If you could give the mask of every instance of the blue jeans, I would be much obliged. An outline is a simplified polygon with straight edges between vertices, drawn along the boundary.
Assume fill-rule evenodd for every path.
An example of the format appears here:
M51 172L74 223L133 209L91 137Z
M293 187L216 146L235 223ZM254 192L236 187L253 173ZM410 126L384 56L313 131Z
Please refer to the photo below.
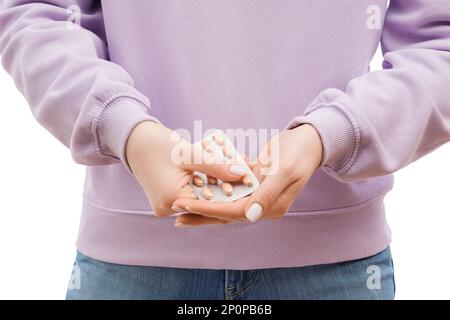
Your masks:
M225 270L191 269L119 265L97 261L78 252L66 298L71 299L160 299L173 300L220 299L232 300L263 299L270 300L289 299L393 299L395 294L394 273L390 250L388 248L374 256L357 260L331 264L301 267L248 270Z

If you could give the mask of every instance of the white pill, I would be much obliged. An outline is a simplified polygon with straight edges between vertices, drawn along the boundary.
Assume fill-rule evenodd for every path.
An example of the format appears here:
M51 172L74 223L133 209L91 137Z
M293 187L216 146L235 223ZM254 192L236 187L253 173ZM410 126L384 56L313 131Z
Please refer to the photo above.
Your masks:
M212 189L211 189L206 186L205 186L201 189L201 193L202 197L206 199L207 200L211 200L213 196L213 192Z
M251 178L247 173L243 178L242 181L244 185L248 187L252 187L253 186L253 182Z
M204 186L204 182L202 178L200 176L196 175L194 175L192 181L194 185L198 187L202 187Z
M229 183L222 183L221 188L223 193L227 196L231 196L233 193L233 186Z
M208 184L212 184L213 185L217 184L217 179L215 177L209 176L207 178Z

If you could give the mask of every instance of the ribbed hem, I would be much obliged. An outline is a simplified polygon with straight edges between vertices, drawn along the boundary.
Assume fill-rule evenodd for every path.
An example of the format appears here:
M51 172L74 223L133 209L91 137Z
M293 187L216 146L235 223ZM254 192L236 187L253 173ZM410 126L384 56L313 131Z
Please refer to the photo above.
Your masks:
M158 122L158 120L149 115L149 108L141 102L131 97L122 97L118 96L110 101L100 116L97 125L97 131L100 151L104 154L121 160L125 165L129 171L131 171L126 160L126 144L129 136L134 128L140 123L144 121L151 121Z
M232 269L243 270L282 267L293 267L340 262L367 257L380 252L388 246L391 240L390 231L385 219L383 200L383 195L356 206L340 210L307 213L299 212L291 212L279 220L261 221L256 223L242 222L227 225L192 228L178 228L174 226L174 217L158 218L151 214L131 214L106 210L86 202L84 204L77 245L78 250L87 256L103 261L117 264L210 269Z

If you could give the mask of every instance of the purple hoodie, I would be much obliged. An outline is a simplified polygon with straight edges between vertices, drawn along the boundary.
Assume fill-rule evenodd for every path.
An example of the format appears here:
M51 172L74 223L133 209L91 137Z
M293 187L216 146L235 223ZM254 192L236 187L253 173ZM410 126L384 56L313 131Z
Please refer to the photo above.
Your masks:
M450 139L450 0L391 0L388 10L386 0L245 0L140 0L126 1L52 0L40 1L2 0L0 11L0 50L3 65L26 98L36 119L70 149L76 162L87 166L83 208L77 246L82 253L103 261L125 264L196 268L248 269L313 265L367 257L390 245L390 232L385 219L383 198L393 185L392 173L438 147ZM323 164L284 217L275 221L246 222L197 228L175 228L173 216L163 219L155 217L142 189L124 164L124 147L131 130L143 120L157 120L172 129L185 128L192 133L195 120L202 121L204 129L285 129L309 122L319 131L324 145ZM369 64L380 40L384 51L384 71L369 72Z

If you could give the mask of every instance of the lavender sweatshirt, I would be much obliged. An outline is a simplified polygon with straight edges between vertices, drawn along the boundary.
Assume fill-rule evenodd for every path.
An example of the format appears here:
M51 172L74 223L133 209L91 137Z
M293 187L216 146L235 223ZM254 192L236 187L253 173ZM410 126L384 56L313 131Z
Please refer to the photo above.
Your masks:
M4 68L12 75L19 90L24 94L36 119L70 149L76 162L87 166L83 208L77 245L80 252L97 259L115 263L194 268L247 269L312 265L366 257L382 250L390 243L390 232L384 216L383 198L393 185L392 173L440 146L450 138L450 0L391 0L388 9L386 0L189 0L135 0L131 1L55 0L38 1L2 0L0 11L0 51ZM196 120L202 121L204 128L283 129L309 123L317 128L325 145L322 165L283 219L275 221L248 222L197 228L175 228L173 217L163 219L155 217L144 193L124 163L124 146L132 129L143 120L156 120L173 129L182 128L192 131ZM369 72L369 64L380 40L384 51L384 71Z

